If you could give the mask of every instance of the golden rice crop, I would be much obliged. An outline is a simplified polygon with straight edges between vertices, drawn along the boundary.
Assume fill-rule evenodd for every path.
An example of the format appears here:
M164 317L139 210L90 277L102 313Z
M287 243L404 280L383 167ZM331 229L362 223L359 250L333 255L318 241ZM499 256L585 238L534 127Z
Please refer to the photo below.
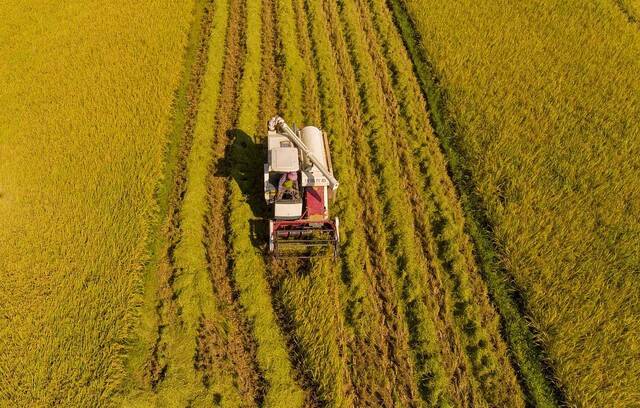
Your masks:
M640 48L636 0L576 4L545 0L537 5L462 2L427 6L416 0L194 0L182 5L168 0L150 5L42 4L28 9L14 2L1 6L0 54L0 134L0 405L249 406L284 407L318 406L557 407L559 399L576 406L630 406L638 397L638 284L632 278L638 263L638 154L640 127L630 119L640 114L638 69ZM335 171L341 185L330 212L341 219L341 252L335 264L329 256L303 261L274 261L264 258L263 142L266 120L277 113L296 125L318 124L327 132ZM524 317L511 291L518 288L529 316ZM560 387L554 389L542 364L550 366Z
M636 24L640 27L640 0L617 0L617 4L619 5L622 12L627 15L628 20L632 23Z
M447 97L445 109L455 127L455 138L449 141L459 156L455 162L473 177L477 205L483 207L491 226L501 265L515 281L569 405L580 406L634 406L640 398L640 356L636 334L640 329L640 287L636 278L640 243L640 186L638 177L640 140L640 78L640 30L614 2L547 2L503 4L491 1L450 3L406 1L422 42Z
M11 1L0 4L0 102L0 299L0 406L91 406L104 405L117 392L124 376L123 347L130 334L141 287L141 268L147 256L147 240L156 209L153 193L161 176L173 94L178 82L193 2L159 1L142 3L89 1L80 3L38 2L26 6L23 2Z

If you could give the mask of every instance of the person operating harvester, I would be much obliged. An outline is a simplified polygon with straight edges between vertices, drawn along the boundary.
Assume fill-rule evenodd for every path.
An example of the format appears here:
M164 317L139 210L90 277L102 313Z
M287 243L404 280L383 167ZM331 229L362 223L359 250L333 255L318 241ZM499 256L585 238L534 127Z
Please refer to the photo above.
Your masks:
M289 193L293 198L297 198L297 190L296 185L298 177L296 172L289 172L287 173L283 173L279 181L278 188L278 199L282 199L282 198L285 193Z

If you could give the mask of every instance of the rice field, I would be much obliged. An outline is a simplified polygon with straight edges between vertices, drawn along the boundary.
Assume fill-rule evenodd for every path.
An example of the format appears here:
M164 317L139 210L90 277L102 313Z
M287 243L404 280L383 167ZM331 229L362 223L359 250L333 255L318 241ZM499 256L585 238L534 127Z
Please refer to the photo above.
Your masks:
M638 287L633 278L638 265L637 126L630 118L638 117L638 30L633 0L567 4L546 0L535 6L492 1L444 4L403 0L164 0L143 4L0 4L0 40L0 103L0 196L0 406L251 407L487 407L633 406L638 400ZM277 113L295 125L318 125L327 132L339 190L331 213L340 217L341 249L339 257L275 260L265 254L267 208L261 190L266 122Z
M162 178L174 93L181 75L183 54L192 12L188 2L168 1L150 8L118 1L59 4L48 0L27 6L16 0L0 5L0 60L0 104L0 268L0 406L96 406L108 404L124 383L125 371L123 360L141 295L142 269L148 255L152 221L160 216L155 197L156 186Z
M620 3L632 8L634 2L562 2L548 1L504 7L497 2L462 2L445 6L407 1L408 8L433 71L447 95L442 107L448 119L450 157L456 156L460 180L469 175L474 182L466 184L470 209L483 213L497 253L493 265L515 284L541 345L570 406L636 406L640 400L640 373L638 340L640 293L637 277L640 238L639 215L638 153L640 148L640 92L640 31ZM530 18L537 13L544 19Z

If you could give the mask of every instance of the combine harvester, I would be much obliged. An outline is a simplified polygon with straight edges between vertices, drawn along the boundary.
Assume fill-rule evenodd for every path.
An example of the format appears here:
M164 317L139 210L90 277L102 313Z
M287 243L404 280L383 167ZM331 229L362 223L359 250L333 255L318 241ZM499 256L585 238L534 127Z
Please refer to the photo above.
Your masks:
M335 261L339 248L339 221L337 217L332 220L329 215L329 201L333 199L339 184L333 175L327 135L315 126L306 126L299 130L288 126L281 117L275 116L269 121L267 140L267 161L264 165L264 192L266 201L272 210L269 222L269 252L277 258L284 257L307 258L324 253L317 248L332 248Z

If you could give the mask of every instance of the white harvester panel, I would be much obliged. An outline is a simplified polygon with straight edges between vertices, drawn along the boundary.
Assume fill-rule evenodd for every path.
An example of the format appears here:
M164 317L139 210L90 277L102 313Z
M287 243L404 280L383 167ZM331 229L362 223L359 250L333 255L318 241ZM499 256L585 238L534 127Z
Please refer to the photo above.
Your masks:
M299 170L299 151L291 142L287 137L278 134L274 132L269 132L268 139L268 163L271 171L282 172L290 172Z
M321 130L313 126L305 126L300 132L302 141L309 149L312 153L321 163L326 168L328 168L327 157L325 149L325 143L324 136ZM302 186L329 186L329 181L315 165L311 161L308 157L304 157L304 167L302 173Z
M276 201L274 208L274 218L279 219L296 219L302 216L303 210L303 205L301 200L294 201L287 202L283 201Z

